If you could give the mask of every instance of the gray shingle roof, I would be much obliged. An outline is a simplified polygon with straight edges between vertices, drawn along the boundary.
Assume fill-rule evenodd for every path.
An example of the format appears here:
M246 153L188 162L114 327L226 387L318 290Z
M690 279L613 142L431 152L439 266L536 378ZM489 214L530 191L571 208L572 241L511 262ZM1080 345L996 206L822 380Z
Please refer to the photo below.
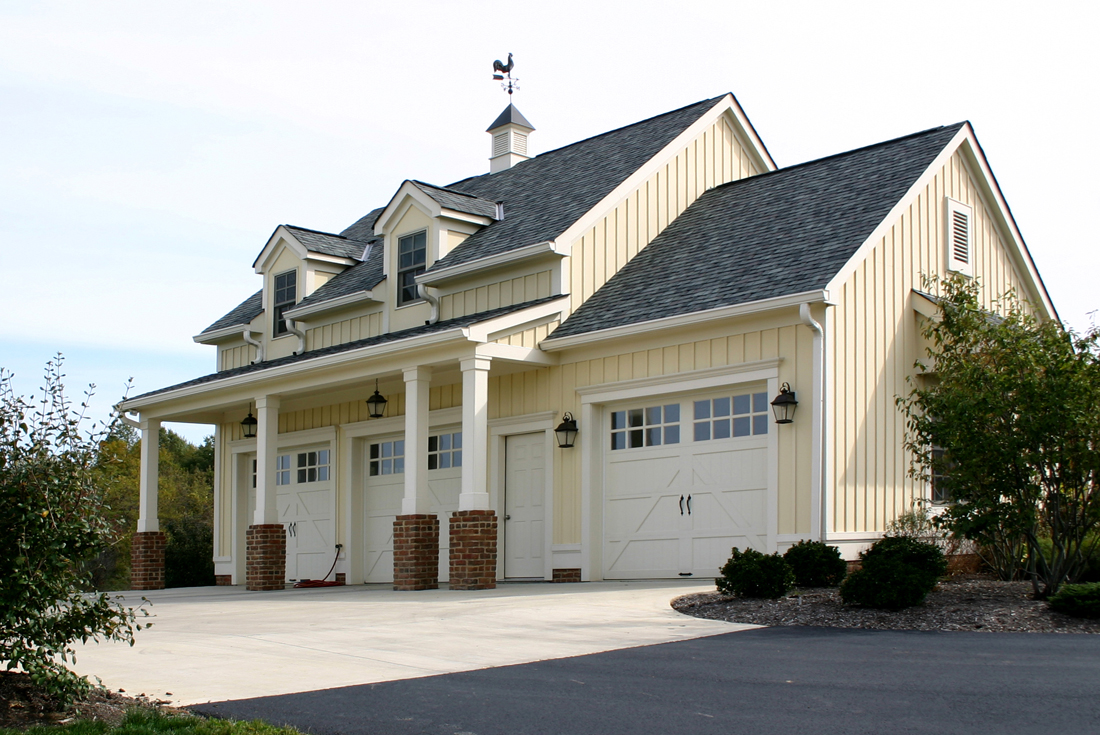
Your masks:
M325 356L443 331L465 327L561 298L561 294L547 297L439 322L314 350L298 355L293 355L209 374L198 378L137 396L133 400L193 386L221 381L231 377L264 371L273 368L320 358Z
M552 339L726 306L824 288L961 128L959 123L727 184L706 192L551 334Z
M442 207L456 211L495 219L497 210L496 202L480 198L480 197L451 189L436 186L423 182L412 180L411 183L437 202Z
M471 194L492 202L504 201L504 219L493 223L473 234L433 266L433 270L467 262L556 238L618 185L723 98L710 99L542 154L498 173L481 175L450 184L447 188Z
M366 242L339 235L317 231L290 225L281 225L293 234L300 243L310 251L335 256L359 260L362 256L366 246Z
M231 311L203 330L203 334L238 325L243 326L248 324L263 312L262 303L262 289L251 296L236 307Z
M339 234L350 239L355 240L367 241L374 238L374 224L380 214L384 211L384 207L380 207L372 210L345 229Z
M384 259L384 239L372 237L368 242L369 248L366 260L342 271L297 304L295 308L309 306L347 295L372 289L384 279L383 269Z

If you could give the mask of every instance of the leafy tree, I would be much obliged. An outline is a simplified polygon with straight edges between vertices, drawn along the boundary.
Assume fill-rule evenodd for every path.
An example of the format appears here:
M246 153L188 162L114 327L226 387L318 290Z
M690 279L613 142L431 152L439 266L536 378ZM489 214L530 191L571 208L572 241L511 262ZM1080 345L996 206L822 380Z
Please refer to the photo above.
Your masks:
M103 638L133 643L134 632L143 627L137 617L147 611L128 607L105 593L84 594L91 584L87 563L109 545L113 532L109 519L111 512L94 470L103 433L84 435L81 428L87 401L76 410L64 396L60 356L47 365L43 395L37 405L14 393L10 373L0 369L0 660L8 670L22 669L47 691L66 703L91 686L67 667L76 661L74 643Z
M1084 572L1100 517L1100 363L1096 329L1080 337L1052 320L1039 320L1012 293L994 304L994 313L980 307L977 282L955 276L929 280L929 287L940 290L940 319L929 321L922 333L930 342L927 363L917 362L917 368L931 370L935 377L896 401L908 420L906 445L913 455L912 475L925 480L936 478L952 499L937 522L958 536L977 542L1003 573L1017 566L1020 546L1026 546L1026 573L1039 597L1047 597Z

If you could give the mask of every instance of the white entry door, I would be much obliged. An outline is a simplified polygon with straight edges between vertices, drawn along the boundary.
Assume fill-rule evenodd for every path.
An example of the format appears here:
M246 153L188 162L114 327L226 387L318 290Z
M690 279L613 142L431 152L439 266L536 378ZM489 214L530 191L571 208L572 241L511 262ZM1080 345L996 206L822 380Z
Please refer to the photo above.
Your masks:
M767 550L767 495L769 483L767 453L769 425L767 396L765 392L744 390L692 399L657 399L611 410L605 431L603 567L606 579L689 577L714 577L734 547Z
M545 573L544 544L545 506L544 502L546 461L545 452L545 434L540 432L506 437L505 475L504 556L504 576L511 578L543 578Z

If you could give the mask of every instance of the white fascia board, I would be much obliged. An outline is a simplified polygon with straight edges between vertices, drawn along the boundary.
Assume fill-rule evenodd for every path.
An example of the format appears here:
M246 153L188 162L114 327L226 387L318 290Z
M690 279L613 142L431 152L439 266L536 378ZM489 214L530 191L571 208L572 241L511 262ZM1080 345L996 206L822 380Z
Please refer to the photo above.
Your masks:
M960 149L982 175L977 177L980 188L986 190L987 198L992 200L992 208L1001 234L1011 250L1010 254L1023 268L1025 278L1030 282L1031 290L1039 296L1048 315L1057 318L1057 313L1007 205L969 123L965 123L962 127L861 245L855 253L828 283L827 290L834 291L842 287L851 275L925 189L930 182ZM930 206L940 206L930 202Z
M240 337L242 332L250 328L250 323L243 323L208 332L201 333L192 337L194 342L202 344L214 344L226 338L233 337Z
M776 166L732 96L727 94L697 120L669 143L641 167L627 178L558 237L559 242L571 243L633 191L674 158L693 140L699 136L722 116L728 114L733 117L741 131L750 154L755 154L758 163L769 172L775 170Z
M411 198L416 202L432 217L438 217L442 211L440 205L410 180L405 180L393 196L383 211L375 221L374 232L377 237L385 233L387 226L399 211L406 198Z
M363 290L346 295L304 306L300 306L283 313L296 321L304 317L318 314L365 302L377 303L383 300L374 296L372 290Z
M481 226L487 226L496 220L488 217L446 208L440 208L440 216L449 219L470 223Z
M475 349L475 356L501 360L503 361L548 366L557 365L559 360L557 355L552 355L535 348L526 348L517 346L495 343L479 344Z
M805 303L831 303L829 290L814 290L799 293L657 319L555 339L549 337L538 346L545 351L556 351L613 339L638 336L658 330L678 329L720 320L783 308L795 307Z
M220 380L216 380L161 393L144 398L131 399L118 404L121 411L135 411L169 401L188 398L215 390L244 386L261 380L280 379L316 370L334 367L368 358L375 358L399 352L435 346L447 342L460 342L465 340L464 329L457 328L360 348L325 356L302 360L285 366L260 370Z
M415 278L418 284L433 285L505 265L509 265L549 254L563 257L570 254L568 246L560 247L552 240L537 243L502 253L444 268L433 269Z
M509 332L526 326L530 323L545 320L550 321L561 313L564 306L568 301L568 296L563 296L554 300L472 324L462 329L464 336L471 341L482 343L489 342L491 338L497 338L500 334Z

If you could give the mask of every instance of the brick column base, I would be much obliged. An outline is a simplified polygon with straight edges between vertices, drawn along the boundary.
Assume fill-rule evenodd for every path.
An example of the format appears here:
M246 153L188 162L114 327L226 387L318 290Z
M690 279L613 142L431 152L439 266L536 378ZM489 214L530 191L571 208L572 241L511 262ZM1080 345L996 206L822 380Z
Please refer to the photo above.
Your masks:
M155 532L138 532L133 535L131 549L131 571L130 578L132 590L154 590L165 589L165 558L166 536L162 531Z
M432 589L438 589L439 555L439 521L437 516L429 514L397 515L394 522L393 547L394 571L394 590L406 591Z
M450 588L454 590L468 590L491 589L496 588L498 522L493 510L455 511L450 520Z
M581 568L561 568L552 570L552 582L559 583L577 583L581 582Z
M282 524L258 524L248 526L246 537L246 589L252 591L281 590L285 588L286 532Z
M232 586L232 575L215 575L215 586Z

